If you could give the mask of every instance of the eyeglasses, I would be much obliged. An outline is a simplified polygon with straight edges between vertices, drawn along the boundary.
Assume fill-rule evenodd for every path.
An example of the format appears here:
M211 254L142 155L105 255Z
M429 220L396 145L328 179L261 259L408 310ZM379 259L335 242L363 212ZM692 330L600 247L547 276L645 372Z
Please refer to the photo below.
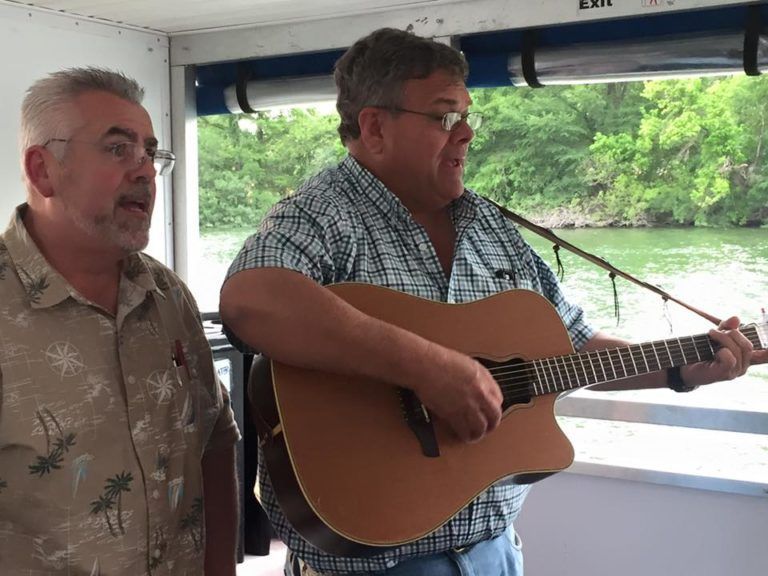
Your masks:
M442 127L445 131L453 131L463 120L474 132L482 126L483 117L480 113L472 112L461 113L459 112L448 112L443 115L411 110L398 107L382 107L396 112L409 113L427 117L440 122Z
M172 152L144 146L135 142L126 141L117 143L108 144L84 142L95 146L110 157L113 161L133 169L144 165L150 158L158 175L164 176L170 174L174 166L176 158ZM45 142L44 148L53 142L69 143L76 140L53 138Z

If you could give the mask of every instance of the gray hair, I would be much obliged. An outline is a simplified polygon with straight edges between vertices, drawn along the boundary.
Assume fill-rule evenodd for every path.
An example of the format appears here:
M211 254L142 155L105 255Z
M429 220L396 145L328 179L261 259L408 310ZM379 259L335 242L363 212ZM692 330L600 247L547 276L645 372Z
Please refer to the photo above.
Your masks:
M85 68L71 68L53 73L37 81L28 89L21 108L21 126L19 138L22 162L25 150L31 146L44 144L52 138L67 138L73 128L72 124L75 120L67 109L77 97L86 92L100 91L106 92L140 106L144 96L144 89L134 80L119 72L93 67Z
M404 82L409 80L426 78L436 71L443 71L453 75L458 79L465 80L468 74L468 66L462 54L450 46L400 30L389 28L382 28L357 41L336 63L334 74L338 94L336 107L341 119L338 131L342 142L360 137L358 117L361 110L368 105L390 108L400 106Z

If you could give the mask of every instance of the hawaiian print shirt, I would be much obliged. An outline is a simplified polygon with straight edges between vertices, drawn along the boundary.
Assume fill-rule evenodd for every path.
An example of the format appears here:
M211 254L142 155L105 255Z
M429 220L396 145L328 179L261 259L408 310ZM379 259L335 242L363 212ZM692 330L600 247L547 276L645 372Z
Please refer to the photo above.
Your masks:
M22 220L26 207L22 204L0 241L0 572L4 575L202 575L205 542L201 461L205 451L232 446L239 437L226 391L217 379L194 299L181 281L170 270L144 254L135 254L124 260L116 318L80 295L50 266L27 233Z
M494 207L469 190L449 206L457 233L456 247L450 277L445 274L427 234L391 190L349 155L338 167L322 172L290 197L276 205L255 235L249 238L231 266L228 275L259 267L280 267L295 270L323 285L353 281L381 285L435 301L457 303L470 302L511 288L523 288L543 294L557 310L576 350L594 335L594 330L586 323L582 309L567 302L552 271L521 237L515 226ZM260 500L278 534L296 555L320 573L337 574L375 573L390 568L407 558L440 552L456 547L461 547L499 535L517 517L529 487L500 482L488 489L444 526L422 539L369 558L347 558L328 555L309 544L290 525L279 506L261 457L258 470ZM231 334L234 344L246 348Z

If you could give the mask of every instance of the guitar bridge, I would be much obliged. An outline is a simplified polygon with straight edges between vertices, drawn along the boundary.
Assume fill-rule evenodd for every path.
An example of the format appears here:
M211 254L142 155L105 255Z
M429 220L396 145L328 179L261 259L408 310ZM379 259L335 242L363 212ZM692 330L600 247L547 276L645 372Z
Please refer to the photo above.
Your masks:
M437 440L432 421L426 408L412 390L404 388L398 388L398 394L404 418L406 422L418 440L424 456L433 458L440 456L439 446Z

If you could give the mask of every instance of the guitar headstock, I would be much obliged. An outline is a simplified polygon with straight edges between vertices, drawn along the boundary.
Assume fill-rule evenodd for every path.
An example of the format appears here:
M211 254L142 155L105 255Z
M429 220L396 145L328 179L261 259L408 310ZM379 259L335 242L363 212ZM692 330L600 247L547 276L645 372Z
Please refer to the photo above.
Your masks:
M750 340L756 349L768 349L768 315L764 309L762 311L762 321L747 325L741 328L741 330ZM745 333L745 329L754 329L754 335L751 334L752 330L746 331Z
M763 321L759 323L755 323L756 334L759 341L759 346L762 350L768 348L768 320L764 312L763 317Z
M754 328L755 332L754 338L747 336L756 349L765 350L768 346L768 313L766 313L765 308L761 309L762 314L761 315L762 319L758 322L749 325L750 328Z

